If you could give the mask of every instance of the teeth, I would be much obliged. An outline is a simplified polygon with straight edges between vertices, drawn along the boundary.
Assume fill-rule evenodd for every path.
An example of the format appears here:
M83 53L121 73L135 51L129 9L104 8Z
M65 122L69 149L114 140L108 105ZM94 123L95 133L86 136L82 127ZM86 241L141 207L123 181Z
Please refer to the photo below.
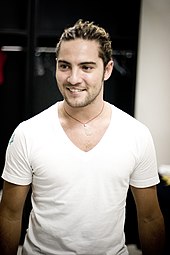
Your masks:
M80 92L84 90L79 89L75 89L71 88L69 90L72 92Z

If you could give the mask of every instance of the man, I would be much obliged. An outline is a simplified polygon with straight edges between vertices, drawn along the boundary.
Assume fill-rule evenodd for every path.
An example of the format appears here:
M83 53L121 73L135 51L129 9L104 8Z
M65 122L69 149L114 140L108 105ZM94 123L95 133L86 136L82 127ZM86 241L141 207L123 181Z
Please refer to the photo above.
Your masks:
M63 97L63 101L58 102L34 117L21 123L15 130L11 138L7 149L5 166L2 176L4 180L3 195L0 210L0 229L1 255L16 254L21 232L21 222L24 203L30 187L32 191L32 210L30 215L29 224L24 243L22 254L70 255L74 254L85 255L127 255L128 251L125 242L124 228L127 191L130 186L136 203L140 239L143 255L163 255L164 237L164 224L157 197L156 186L159 182L154 145L149 130L134 118L107 102L103 100L104 82L111 76L113 65L111 42L108 33L102 28L91 22L79 20L73 27L65 29L56 47L56 78L59 89Z

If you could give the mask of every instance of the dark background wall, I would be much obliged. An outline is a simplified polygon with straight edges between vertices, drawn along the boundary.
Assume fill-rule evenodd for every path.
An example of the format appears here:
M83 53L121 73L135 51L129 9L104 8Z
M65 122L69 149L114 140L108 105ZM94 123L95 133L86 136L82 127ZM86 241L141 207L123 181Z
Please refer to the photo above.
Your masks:
M137 55L138 43L139 18L141 1L137 0L125 1L127 0L112 1L110 6L108 1L101 4L90 1L80 2L74 1L38 0L1 0L0 31L0 43L1 55L5 56L5 62L0 57L0 70L3 80L0 84L0 114L1 118L0 147L0 172L2 172L4 164L6 147L9 139L15 127L22 121L32 116L41 111L62 98L57 88L55 78L55 57L54 50L59 37L62 32L64 27L71 25L79 18L91 20L100 25L105 27L111 36L114 53L115 66L111 78L105 83L105 92L104 96L106 100L112 103L133 116L134 112ZM135 216L135 211L131 202L130 194L127 208L132 209L127 211L128 218ZM131 221L127 221L126 228L131 228L131 233L135 232L136 228L135 224L131 225ZM127 237L127 242L132 243L137 242L138 237L130 236L130 233ZM13 46L11 50L8 46ZM2 188L2 179L0 183Z

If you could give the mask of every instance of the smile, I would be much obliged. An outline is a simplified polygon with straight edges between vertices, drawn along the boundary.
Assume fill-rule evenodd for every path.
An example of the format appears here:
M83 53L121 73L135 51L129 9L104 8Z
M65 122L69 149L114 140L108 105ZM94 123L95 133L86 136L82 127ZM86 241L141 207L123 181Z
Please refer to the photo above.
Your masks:
M79 89L71 88L67 88L69 91L75 93L84 91L86 89Z

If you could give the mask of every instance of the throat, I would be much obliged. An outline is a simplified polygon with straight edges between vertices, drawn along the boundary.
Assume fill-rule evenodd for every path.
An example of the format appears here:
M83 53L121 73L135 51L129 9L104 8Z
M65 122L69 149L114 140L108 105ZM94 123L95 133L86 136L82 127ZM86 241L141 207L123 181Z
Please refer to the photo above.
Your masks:
M85 128L89 126L88 124L92 122L93 121L94 121L100 117L100 116L103 112L104 108L104 104L105 106L104 101L102 107L100 110L97 114L97 115L94 116L87 121L85 122L83 122L73 116L69 113L67 111L64 106L63 104L63 108L64 112L67 116L68 117L76 122L80 123Z

